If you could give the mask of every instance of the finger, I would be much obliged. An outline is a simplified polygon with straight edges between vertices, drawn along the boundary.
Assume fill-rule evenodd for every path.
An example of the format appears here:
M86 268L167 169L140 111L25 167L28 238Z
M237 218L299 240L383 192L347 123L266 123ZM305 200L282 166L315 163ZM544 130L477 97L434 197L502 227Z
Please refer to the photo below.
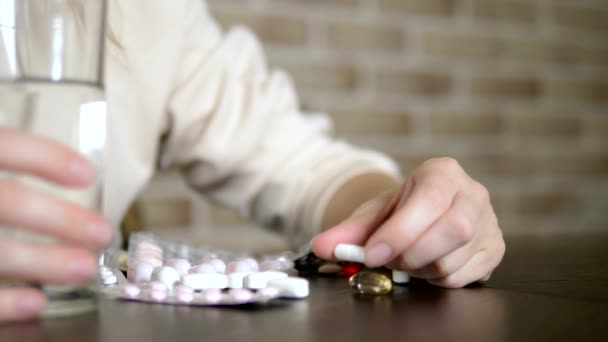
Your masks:
M95 171L86 159L68 148L54 141L16 130L0 127L0 170L6 170L31 174L67 186L82 186L90 184L95 176Z
M0 238L0 248L3 252L2 261L0 265L0 277L41 283L64 284L81 284L91 279L96 273L96 265L94 256L87 250L66 246L39 244L32 244L6 238Z
M440 218L426 231L422 235L417 241L402 254L400 263L405 269L416 270L421 268L445 256L468 243L474 238L476 231L475 227L479 226L483 206L481 206L472 199L461 193L457 193L452 204L452 205L444 215Z
M407 182L401 190L393 194L386 193L377 197L372 200L367 202L359 208L347 219L338 225L316 236L311 243L311 250L319 257L326 260L335 260L334 251L337 244L342 243L361 245L365 242L372 230L390 214L398 202L403 192L407 190Z
M371 236L365 245L366 263L367 267L378 267L386 264L404 251L411 245L449 208L457 190L457 185L448 178L430 174L413 180L411 194L402 200L402 205L396 208L392 216L377 229Z
M427 280L430 283L434 285L449 288L460 288L477 281L489 279L489 275L498 265L502 259L505 249L504 242L501 241L497 247L480 251L473 256L466 264L457 271L445 277L437 279Z
M40 233L53 236L60 239L92 248L100 248L106 245L110 240L112 231L110 226L100 215L93 211L30 188L17 182L0 180L0 225L24 228Z
M38 290L27 288L0 288L0 322L11 322L22 321L35 318L37 314L41 312L46 307L47 301L44 295Z
M454 251L449 254L437 259L422 267L418 268L412 268L401 258L397 259L400 261L395 263L397 268L401 270L406 270L412 277L431 280L444 278L455 273L465 266L474 255L478 252L478 248L473 242Z

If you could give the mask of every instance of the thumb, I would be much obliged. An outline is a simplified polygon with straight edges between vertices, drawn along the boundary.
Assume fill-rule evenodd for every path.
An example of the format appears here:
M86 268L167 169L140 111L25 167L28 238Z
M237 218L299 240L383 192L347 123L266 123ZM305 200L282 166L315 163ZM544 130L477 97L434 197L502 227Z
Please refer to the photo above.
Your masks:
M365 203L353 212L351 216L339 224L317 235L311 242L311 248L314 254L322 259L329 260L336 260L333 252L337 244L344 243L359 245L364 245L366 240L371 234L392 212L398 203L403 192L403 190L396 192L387 192L380 195Z

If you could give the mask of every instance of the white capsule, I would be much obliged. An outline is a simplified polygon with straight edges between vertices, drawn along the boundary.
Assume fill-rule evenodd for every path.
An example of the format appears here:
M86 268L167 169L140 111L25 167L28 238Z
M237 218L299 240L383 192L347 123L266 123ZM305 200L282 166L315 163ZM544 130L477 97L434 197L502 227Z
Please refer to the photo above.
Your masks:
M409 282L410 278L408 273L402 271L394 270L392 272L392 281L395 283L400 284L404 284Z
M334 250L334 254L337 259L344 261L363 263L365 262L365 255L364 248L360 246L349 244L338 244Z
M227 264L225 272L227 274L238 272L252 272L253 270L249 262L243 261L234 261Z
M194 266L188 270L189 275L190 274L199 273L218 273L215 267L209 263L205 263L198 265Z
M228 278L226 275L217 273L199 273L197 274L188 274L183 277L182 281L183 285L188 286L196 290L209 289L222 289L228 287Z
M166 267L167 266L172 267L177 270L180 276L184 276L184 275L188 274L189 269L192 267L189 261L185 259L170 259L165 262Z
M244 286L244 278L248 275L252 273L250 272L235 272L227 275L228 279L228 287L231 288L243 288Z
M114 275L113 271L110 269L104 267L99 269L99 273L102 278L108 276Z
M261 289L267 287L270 280L282 278L287 278L288 274L284 272L269 271L262 272L252 273L244 277L243 283L244 287L251 289Z
M102 277L103 283L104 285L108 285L115 284L118 282L117 278L114 274L110 274L112 275L109 275Z
M268 281L268 287L277 288L279 291L281 297L290 298L306 298L309 294L309 281L303 278L293 277L289 277L287 278L281 278L275 279Z
M177 270L171 267L167 266L160 266L156 267L152 273L151 280L159 281L166 285L168 289L172 289L180 280L180 276Z
M151 263L141 261L135 264L133 268L130 269L130 272L128 272L129 280L134 283L149 282L151 278L152 273L155 267Z

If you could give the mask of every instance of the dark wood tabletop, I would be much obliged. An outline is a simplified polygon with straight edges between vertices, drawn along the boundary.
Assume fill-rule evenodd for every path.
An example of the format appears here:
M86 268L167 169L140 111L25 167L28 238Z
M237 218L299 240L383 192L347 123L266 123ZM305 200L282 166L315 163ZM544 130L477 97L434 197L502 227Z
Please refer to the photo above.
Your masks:
M547 237L520 236L507 238L507 253L502 264L487 285L454 290L436 288L416 280L407 287L397 287L391 295L373 297L353 294L344 278L311 278L311 295L307 300L281 302L265 308L205 308L162 306L100 299L98 312L70 318L41 320L33 322L0 326L0 341L208 341L396 341L608 341L608 234L578 235L573 234Z

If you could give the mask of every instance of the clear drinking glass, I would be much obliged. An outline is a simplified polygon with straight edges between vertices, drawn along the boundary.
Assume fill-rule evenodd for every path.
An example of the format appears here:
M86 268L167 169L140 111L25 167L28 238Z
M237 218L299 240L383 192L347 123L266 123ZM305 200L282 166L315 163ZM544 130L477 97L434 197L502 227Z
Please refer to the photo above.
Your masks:
M23 130L58 141L87 157L97 169L97 183L88 188L75 190L64 188L30 176L0 171L0 177L10 178L88 208L102 212L101 194L103 174L103 152L106 134L106 106L103 88L103 72L106 13L106 0L0 0L0 125ZM36 284L49 296L49 306L43 315L51 316L75 314L92 310L96 307L92 286L77 287ZM51 238L11 227L0 227L0 233L15 239L21 239L37 243L60 243ZM20 153L17 145L13 153Z

